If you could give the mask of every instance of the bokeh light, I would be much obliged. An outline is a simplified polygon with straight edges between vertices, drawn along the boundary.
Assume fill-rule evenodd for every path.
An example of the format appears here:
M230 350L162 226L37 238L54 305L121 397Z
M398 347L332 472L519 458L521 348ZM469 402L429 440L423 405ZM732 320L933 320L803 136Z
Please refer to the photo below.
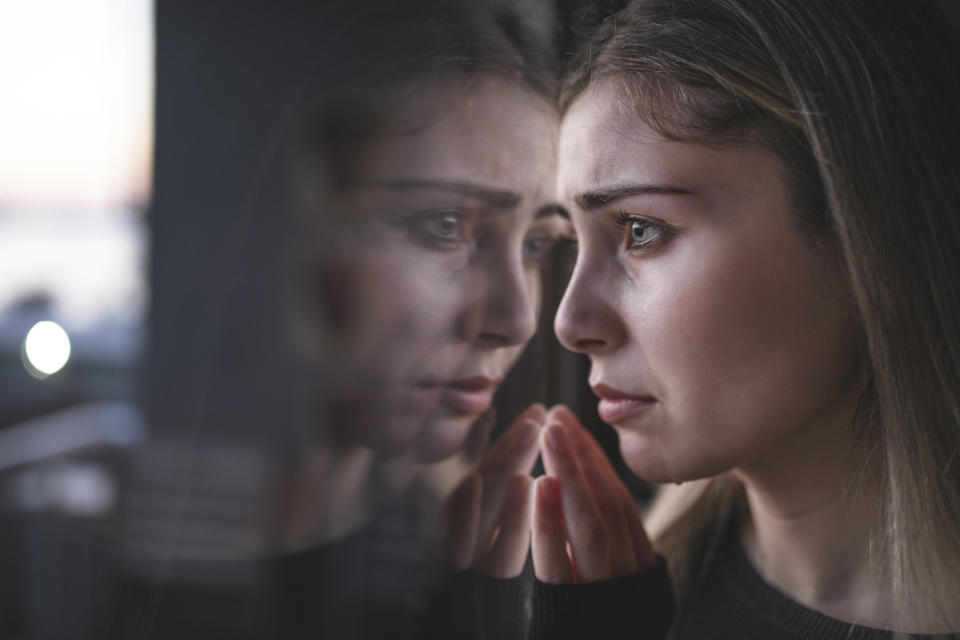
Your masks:
M45 377L58 372L64 367L70 358L71 348L69 337L64 329L53 321L42 321L35 324L28 333L24 342L24 363L30 373L38 377Z

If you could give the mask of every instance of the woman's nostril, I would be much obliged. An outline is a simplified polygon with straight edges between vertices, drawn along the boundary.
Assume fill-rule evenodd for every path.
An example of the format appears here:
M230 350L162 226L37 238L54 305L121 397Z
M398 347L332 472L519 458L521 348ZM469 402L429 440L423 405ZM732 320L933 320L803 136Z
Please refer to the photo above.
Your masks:
M510 346L511 341L506 334L487 332L478 334L477 341L482 344L492 347L503 347Z
M577 351L588 353L597 351L602 349L608 344L604 341L599 339L583 339L576 342L576 347Z

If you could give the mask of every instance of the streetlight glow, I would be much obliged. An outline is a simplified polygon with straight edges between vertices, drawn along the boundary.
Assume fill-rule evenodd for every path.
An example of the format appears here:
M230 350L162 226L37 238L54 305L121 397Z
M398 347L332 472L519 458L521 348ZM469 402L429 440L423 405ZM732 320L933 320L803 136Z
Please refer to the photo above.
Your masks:
M51 375L61 370L68 362L71 352L70 340L65 330L59 325L51 321L42 321L35 324L30 330L25 338L23 351L25 363L29 372L36 377L41 378Z

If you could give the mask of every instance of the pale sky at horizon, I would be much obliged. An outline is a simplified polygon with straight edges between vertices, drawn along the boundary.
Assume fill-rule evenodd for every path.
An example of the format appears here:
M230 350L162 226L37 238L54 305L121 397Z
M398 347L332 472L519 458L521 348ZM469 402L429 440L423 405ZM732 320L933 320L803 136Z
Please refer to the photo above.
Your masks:
M142 208L148 198L153 140L153 57L152 2L148 0L0 0L0 209L0 216L36 211L135 210Z
M118 318L139 321L147 299L145 258L148 238L142 213L147 202L152 165L154 80L153 4L151 0L0 0L0 317L26 295L45 294L53 301L52 318L83 327Z

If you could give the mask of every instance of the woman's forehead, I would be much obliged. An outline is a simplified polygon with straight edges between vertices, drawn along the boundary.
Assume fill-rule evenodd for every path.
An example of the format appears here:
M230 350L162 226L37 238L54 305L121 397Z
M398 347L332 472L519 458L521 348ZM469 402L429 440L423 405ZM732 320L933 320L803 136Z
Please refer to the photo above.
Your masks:
M538 98L517 85L504 81L488 81L468 87L436 85L424 88L424 94L414 103L406 106L397 119L398 130L377 137L368 145L360 178L366 181L440 181L457 184L482 184L494 189L518 193L552 189L556 155L556 122ZM419 120L424 126L403 130L402 122Z
M671 142L659 135L636 115L622 108L622 102L613 92L591 89L574 101L561 122L558 150L558 182L562 195L572 197L574 192L588 189L597 185L618 182L628 176L638 178L663 163L669 154Z
M781 163L772 152L761 144L737 144L719 145L669 139L658 133L635 112L620 107L615 97L601 93L585 93L569 110L561 125L559 147L557 189L558 197L565 206L583 207L579 204L591 200L591 194L620 193L625 190L662 192L679 191L699 194L705 197L729 197L733 194L749 192L759 172L779 178Z

